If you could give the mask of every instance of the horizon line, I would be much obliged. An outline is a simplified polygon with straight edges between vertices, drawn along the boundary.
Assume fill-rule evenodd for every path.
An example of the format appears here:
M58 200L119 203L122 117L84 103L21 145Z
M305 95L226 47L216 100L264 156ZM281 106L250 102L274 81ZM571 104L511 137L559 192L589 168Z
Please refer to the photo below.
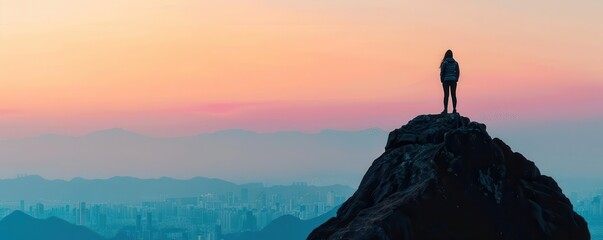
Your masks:
M20 140L44 137L61 137L78 138L92 136L103 133L114 132L137 135L143 137L165 139L180 138L195 137L205 135L212 135L230 132L242 132L256 134L260 135L265 134L292 133L299 133L309 135L317 135L322 133L331 131L336 132L361 132L375 130L383 132L389 132L389 131L379 127L372 127L353 130L349 130L329 128L325 128L318 131L288 130L264 131L252 130L240 128L229 128L213 131L201 132L188 135L163 136L143 133L122 127L115 127L111 128L106 128L95 130L93 130L83 134L78 134L50 133L46 133L28 136L14 137L8 137L0 138L0 140Z

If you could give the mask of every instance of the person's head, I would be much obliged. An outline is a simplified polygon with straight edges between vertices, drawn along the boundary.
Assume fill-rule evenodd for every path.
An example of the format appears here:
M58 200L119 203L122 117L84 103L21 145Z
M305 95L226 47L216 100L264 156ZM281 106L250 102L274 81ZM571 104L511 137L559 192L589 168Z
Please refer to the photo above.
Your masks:
M449 49L448 49L445 54L440 65L440 69L442 66L442 65L447 58L453 58L453 52Z
M453 53L450 49L448 50L447 50L445 54L443 59L449 58L453 58Z

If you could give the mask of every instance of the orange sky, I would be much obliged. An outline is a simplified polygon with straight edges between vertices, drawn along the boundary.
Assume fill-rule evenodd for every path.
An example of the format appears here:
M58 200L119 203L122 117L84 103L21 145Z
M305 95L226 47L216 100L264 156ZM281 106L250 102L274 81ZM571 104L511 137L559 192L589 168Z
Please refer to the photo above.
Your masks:
M0 0L0 137L19 137L50 133L81 134L100 129L119 127L151 135L173 136L235 128L263 131L291 130L314 131L326 128L357 129L373 127L390 128L402 125L414 114L441 112L441 92L437 67L445 50L452 49L462 69L459 91L459 110L466 115L489 121L524 121L571 113L573 117L589 117L602 104L603 72L600 59L603 52L603 3L599 1L509 1L502 3L485 3L473 1L352 1L346 0L318 1L299 0L201 1L174 0L170 1Z

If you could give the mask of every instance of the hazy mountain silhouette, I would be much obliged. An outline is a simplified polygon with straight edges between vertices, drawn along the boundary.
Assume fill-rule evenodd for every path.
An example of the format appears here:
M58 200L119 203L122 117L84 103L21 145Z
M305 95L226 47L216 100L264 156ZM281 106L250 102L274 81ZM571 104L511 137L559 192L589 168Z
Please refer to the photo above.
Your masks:
M265 194L277 193L284 199L294 198L300 192L312 193L332 191L339 194L350 195L355 190L347 186L341 185L320 186L302 185L271 186L267 188L261 184L243 184L239 185L222 180L199 177L186 180L182 180L164 177L156 179L141 179L130 177L115 177L108 179L97 179L93 180L78 178L69 181L61 180L47 180L39 176L33 176L0 180L0 188L3 192L0 196L0 201L16 201L20 200L37 201L41 199L63 201L118 202L138 202L152 200L159 200L163 198L192 197L208 193L221 194L230 192L239 194L242 188L247 188L251 197L263 191ZM314 196L310 194L308 198Z
M274 220L260 231L254 232L246 232L242 233L225 235L223 240L284 240L282 239L291 240L301 240L306 239L308 235L312 230L332 217L334 217L339 206L337 206L332 210L318 217L307 220L303 220L291 215L284 215Z
M56 217L52 217L47 219L36 219L20 211L15 211L0 220L0 239L11 240L107 240L98 234L85 227L74 225Z
M0 140L0 150L3 164L12 167L0 169L0 178L12 177L17 173L35 173L55 179L59 178L63 179L80 176L88 178L104 178L112 176L133 176L147 178L166 176L185 178L196 176L204 176L226 178L231 181L244 182L268 182L272 184L282 184L307 179L318 185L343 184L355 187L368 164L364 159L377 157L382 151L381 147L385 140L386 132L379 129L369 129L361 131L343 131L327 130L316 133L287 132L259 133L242 130L230 130L185 137L163 138L145 136L120 129L108 129L77 137L54 135L17 139ZM340 165L338 169L326 171L325 165L334 166Z
M490 137L484 124L474 122L457 114L440 115L421 115L400 128L390 133L384 153L376 159L366 173L357 191L339 209L336 216L314 230L307 239L510 239L544 239L575 240L590 239L589 231L583 218L573 211L572 205L552 178L541 174L533 162L515 152L500 139Z

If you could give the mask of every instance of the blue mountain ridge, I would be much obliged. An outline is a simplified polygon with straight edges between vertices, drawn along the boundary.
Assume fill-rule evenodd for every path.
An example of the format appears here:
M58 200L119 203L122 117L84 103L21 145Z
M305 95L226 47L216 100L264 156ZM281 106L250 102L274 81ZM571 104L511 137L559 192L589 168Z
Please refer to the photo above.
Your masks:
M241 233L224 235L223 240L284 240L282 239L291 240L301 240L306 239L310 232L315 228L329 219L336 216L336 213L340 206L337 206L328 212L314 218L306 220L302 220L292 215L284 215L274 220L260 231L250 232L245 232Z
M106 239L86 227L74 225L56 217L51 217L47 219L36 219L20 211L15 211L0 220L0 239L7 240L82 240L106 240Z
M69 201L73 200L91 202L134 202L158 200L162 197L175 198L197 196L208 193L221 194L229 192L239 192L244 188L248 189L250 194L255 194L259 192L264 192L268 193L277 192L286 197L294 194L297 190L308 191L331 191L348 194L352 193L354 189L350 187L342 185L318 186L310 186L277 185L267 187L260 183L237 184L216 178L197 177L183 180L166 177L149 179L143 179L131 177L114 177L107 179L91 179L75 178L71 180L48 180L36 175L12 179L0 179L0 187L3 191L0 201L15 201L24 200L28 202L35 202L44 199L60 201Z

